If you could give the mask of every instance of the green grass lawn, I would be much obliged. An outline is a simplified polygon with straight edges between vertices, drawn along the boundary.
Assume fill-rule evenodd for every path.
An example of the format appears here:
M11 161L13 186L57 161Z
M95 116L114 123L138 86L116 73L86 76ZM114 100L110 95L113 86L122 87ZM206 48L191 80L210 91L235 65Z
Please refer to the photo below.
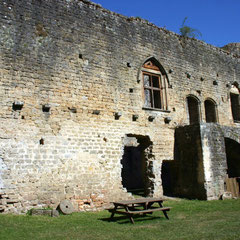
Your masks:
M131 224L128 218L116 214L116 220L112 222L107 221L110 215L107 211L89 213L76 213L66 216L61 215L58 219L45 216L26 216L0 215L0 239L8 240L13 239L77 239L96 240L100 239L123 240L128 239L134 240L149 239L160 240L158 239L171 240L192 239L197 240L204 239L209 240L214 239L218 240L227 239L231 240L240 239L240 199L236 200L212 201L183 200L179 201L166 201L164 205L173 207L169 213L170 221L164 217L162 212L154 212L152 217L135 217L135 225Z

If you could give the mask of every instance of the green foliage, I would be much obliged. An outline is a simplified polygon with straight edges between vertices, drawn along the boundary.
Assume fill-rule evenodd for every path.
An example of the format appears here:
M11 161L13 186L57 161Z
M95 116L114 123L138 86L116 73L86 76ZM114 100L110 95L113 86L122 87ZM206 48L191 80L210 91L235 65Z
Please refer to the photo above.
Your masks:
M28 210L26 214L27 216L31 216L32 214L32 212L34 208L33 208L29 210Z
M185 26L186 19L187 21L187 17L185 17L181 26L179 30L181 35L184 37L194 38L201 37L202 35L200 31L196 29L190 27L186 25Z

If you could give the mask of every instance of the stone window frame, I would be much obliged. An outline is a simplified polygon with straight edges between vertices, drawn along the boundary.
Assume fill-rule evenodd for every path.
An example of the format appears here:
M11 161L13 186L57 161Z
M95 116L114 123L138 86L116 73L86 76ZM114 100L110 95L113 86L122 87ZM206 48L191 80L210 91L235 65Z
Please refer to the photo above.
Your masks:
M159 111L166 112L170 112L168 104L168 88L171 88L171 85L169 83L168 75L163 67L155 57L149 57L142 62L141 67L138 72L138 82L142 82L142 89L143 105L142 109L147 110ZM153 90L158 90L160 91L161 101L160 107L151 106L151 107L145 105L145 96L144 89L145 91L144 80L144 73L145 75L156 76L163 81L159 84L159 88L151 88L153 92ZM148 62L152 62L153 66L149 68L144 65Z
M189 123L189 125L196 124L200 124L202 121L202 117L201 104L201 100L200 102L199 98L192 94L190 94L186 96L186 102L187 116ZM196 100L198 108L198 122L191 122L190 113L189 109L188 98L192 98L192 99Z
M229 94L231 110L233 121L235 123L240 123L240 95L239 84L235 82L231 85L231 88ZM233 102L234 100L235 104L233 106Z
M218 123L219 121L218 114L217 105L216 101L215 101L211 98L206 98L204 102L205 117L205 121L208 123ZM205 106L206 101L207 101L212 103L214 107L215 121L207 121L207 117L206 104Z

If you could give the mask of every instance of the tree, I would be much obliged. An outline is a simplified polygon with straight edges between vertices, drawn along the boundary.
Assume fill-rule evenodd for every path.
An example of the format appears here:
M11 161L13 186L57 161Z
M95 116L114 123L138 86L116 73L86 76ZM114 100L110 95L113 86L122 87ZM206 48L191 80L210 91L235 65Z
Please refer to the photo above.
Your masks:
M190 27L186 25L185 24L185 23L187 19L187 17L185 17L181 26L179 30L181 35L184 37L194 38L199 37L203 36L202 35L200 31L196 29Z

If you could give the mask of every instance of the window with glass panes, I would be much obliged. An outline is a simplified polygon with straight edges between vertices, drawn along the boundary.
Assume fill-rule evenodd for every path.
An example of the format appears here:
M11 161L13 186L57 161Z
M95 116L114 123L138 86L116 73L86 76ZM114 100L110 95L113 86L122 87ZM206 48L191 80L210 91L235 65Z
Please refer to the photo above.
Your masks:
M165 85L165 76L161 74L161 73L158 67L154 65L150 60L149 62L145 63L143 67L143 75L144 95L144 107L149 108L156 109L160 109L167 110L166 88Z

